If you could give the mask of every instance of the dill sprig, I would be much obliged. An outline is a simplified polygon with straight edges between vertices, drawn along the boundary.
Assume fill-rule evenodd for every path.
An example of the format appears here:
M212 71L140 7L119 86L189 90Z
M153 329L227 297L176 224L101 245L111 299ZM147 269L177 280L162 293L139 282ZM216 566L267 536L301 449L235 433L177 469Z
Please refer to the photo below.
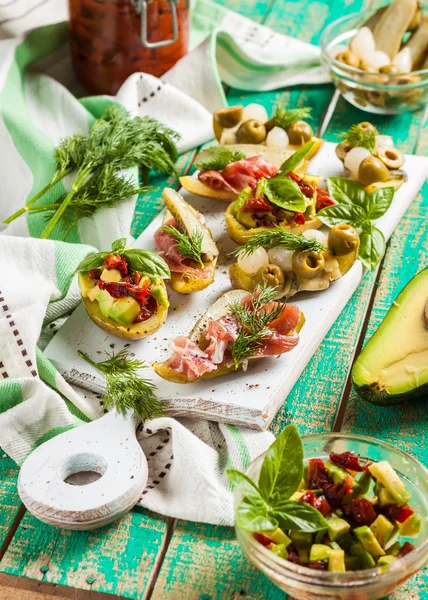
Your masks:
M108 107L103 117L95 121L87 136L80 134L64 138L55 150L56 169L51 181L21 208L7 219L5 223L11 222L26 212L30 212L29 208L50 189L71 172L75 170L75 176L70 192L55 202L55 211L41 236L47 239L72 203L76 207L80 203L86 206L82 215L76 214L79 218L87 215L87 194L81 194L82 189L87 185L98 186L107 190L115 185L114 201L110 202L110 206L127 197L120 194L127 191L126 186L120 187L118 181L121 170L137 166L142 169L142 173L146 178L150 169L170 174L175 172L174 163L177 157L175 142L177 134L154 119L147 117L142 118L138 117L132 118L126 109L116 104ZM97 211L96 203L92 201L93 212ZM52 212L52 208L42 209ZM88 183L94 178L92 184ZM31 212L44 212L39 210Z
M232 253L238 256L252 255L260 246L266 250L278 247L293 251L306 252L310 251L317 252L325 251L329 252L329 249L317 240L311 238L307 238L301 234L294 234L279 228L274 229L261 229L259 233L251 237L244 245L237 248Z
M229 305L229 310L240 322L242 326L241 330L231 348L231 352L236 369L248 358L255 355L265 341L272 333L268 326L273 321L280 317L286 305L278 303L273 307L268 310L261 310L263 307L274 299L276 291L265 285L256 287L252 295L250 303L243 303L240 301L235 301Z
M356 124L353 124L347 132L342 132L339 136L342 140L346 141L350 146L355 147L362 147L367 149L372 153L374 152L376 144L376 139L374 130L368 131L363 129Z
M198 262L201 267L204 267L204 263L202 259L202 252L203 234L201 231L195 230L190 237L186 232L181 232L175 227L166 225L162 228L177 240L177 247L181 255L184 257Z
M195 168L201 171L213 170L220 171L224 169L229 164L245 158L245 154L241 152L231 150L224 146L218 146L206 149L199 153L195 160L194 164Z
M275 124L281 128L286 129L296 121L310 119L311 117L311 107L306 107L290 109L286 109L283 102L279 102L276 106L275 115L274 113L275 120Z
M139 371L147 366L138 359L128 357L128 352L124 349L117 353L107 354L108 359L97 363L93 361L83 352L78 351L78 355L85 360L96 369L104 374L106 378L106 387L102 397L103 405L106 410L113 407L124 417L129 410L133 410L143 421L164 415L162 405L155 395L156 387L151 380L145 379L139 376Z

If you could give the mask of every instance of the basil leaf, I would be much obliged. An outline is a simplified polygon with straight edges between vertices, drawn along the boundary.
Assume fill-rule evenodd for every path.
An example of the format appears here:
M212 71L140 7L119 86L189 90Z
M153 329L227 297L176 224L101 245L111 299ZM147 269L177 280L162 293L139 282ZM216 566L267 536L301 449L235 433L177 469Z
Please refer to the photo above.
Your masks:
M260 499L262 496L258 487L255 482L243 473L233 469L229 469L226 471L229 481L235 486L239 485L242 492L243 496L250 496L255 493Z
M321 513L315 508L306 503L290 501L282 503L281 510L273 510L272 515L278 522L280 528L284 530L294 530L311 533L329 528L327 522Z
M264 192L270 202L282 208L296 212L304 212L306 209L305 197L297 184L291 179L284 177L274 177L274 178L264 180L263 189Z
M314 142L309 142L303 146L298 150L291 155L288 159L284 161L280 167L278 174L281 175L285 175L293 171L311 151L314 145Z
M367 215L368 219L373 220L377 219L383 215L387 211L390 206L394 196L395 192L395 188L391 186L392 187L385 187L379 188L367 195L366 201L366 205Z
M250 532L275 531L278 527L278 522L275 517L268 514L266 506L262 499L258 503L255 499L251 499L246 497L238 505L235 512L235 519L237 527Z
M112 243L112 253L118 254L122 254L125 249L126 245L126 238L120 238Z
M137 249L129 249L122 253L125 257L131 270L140 272L150 277L156 277L164 279L170 278L171 274L168 266L164 260L157 254L155 252Z
M243 189L239 195L234 208L235 212L239 212L244 206L247 199L251 198L252 194L252 191L250 187L248 187Z
M303 447L301 439L295 425L288 425L281 433L267 451L260 471L259 480L259 488L265 500L275 507L275 504L281 500L288 499L297 489L303 477Z
M317 217L325 224L331 227L343 223L350 224L354 226L358 226L366 220L366 213L358 206L354 206L346 204L336 204L323 209L317 213Z
M80 272L85 272L90 271L94 269L100 268L103 264L104 258L111 254L108 252L99 252L95 253L90 253L80 262L75 271L75 273Z
M359 184L343 177L332 177L327 179L328 190L331 197L339 204L357 205L365 210L366 202L366 193L364 188Z
M386 246L384 235L381 231L368 222L363 225L362 231L360 234L360 239L359 258L365 267L372 271L381 260L384 255Z

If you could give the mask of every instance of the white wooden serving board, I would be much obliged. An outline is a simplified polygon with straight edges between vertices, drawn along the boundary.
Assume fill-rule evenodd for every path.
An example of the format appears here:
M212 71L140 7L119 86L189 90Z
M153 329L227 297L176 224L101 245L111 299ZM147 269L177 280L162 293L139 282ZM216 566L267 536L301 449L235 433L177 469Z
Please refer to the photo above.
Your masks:
M164 402L166 412L173 416L192 416L262 429L267 428L308 362L359 284L363 272L361 264L358 260L347 275L322 292L298 295L289 301L298 305L305 315L306 323L301 332L298 346L290 352L279 357L260 360L250 366L247 372L239 371L217 378L184 385L167 382L148 369L146 375L152 377L158 388L158 396ZM81 304L46 348L46 355L69 382L98 393L104 388L103 377L77 355L78 348L96 360L101 360L100 352L120 350L125 346L148 365L155 361L162 360L170 355L167 345L170 338L190 332L196 321L222 293L230 289L228 266L231 261L228 255L235 246L226 233L224 222L226 203L197 197L182 191L184 198L204 214L220 252L215 282L207 290L190 296L184 296L170 291L170 308L166 324L152 337L129 343L109 335L94 325ZM415 156L406 156L405 168L410 178L396 194L390 209L377 223L387 240L428 176L428 159ZM333 144L327 142L312 161L308 172L326 177L344 174L342 164L336 157ZM153 234L163 221L160 213L136 241L136 248L154 249Z

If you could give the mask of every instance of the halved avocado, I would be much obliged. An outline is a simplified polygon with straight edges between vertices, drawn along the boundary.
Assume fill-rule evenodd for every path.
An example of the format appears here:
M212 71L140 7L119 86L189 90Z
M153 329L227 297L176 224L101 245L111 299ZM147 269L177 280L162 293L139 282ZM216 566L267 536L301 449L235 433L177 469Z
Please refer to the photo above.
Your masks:
M353 368L352 377L355 389L362 398L376 405L389 405L398 403L428 394L428 316L427 312L428 294L428 267L416 275L399 294L377 331L371 338L359 356Z

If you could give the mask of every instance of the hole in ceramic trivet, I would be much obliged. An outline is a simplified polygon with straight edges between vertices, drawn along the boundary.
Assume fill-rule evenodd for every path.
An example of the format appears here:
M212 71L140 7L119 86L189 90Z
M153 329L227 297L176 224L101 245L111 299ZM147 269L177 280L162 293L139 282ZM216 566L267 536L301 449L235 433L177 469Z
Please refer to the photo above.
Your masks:
M81 486L90 484L98 480L105 474L107 467L107 463L103 457L99 455L90 453L82 453L65 458L59 467L58 474L61 479L68 484Z

